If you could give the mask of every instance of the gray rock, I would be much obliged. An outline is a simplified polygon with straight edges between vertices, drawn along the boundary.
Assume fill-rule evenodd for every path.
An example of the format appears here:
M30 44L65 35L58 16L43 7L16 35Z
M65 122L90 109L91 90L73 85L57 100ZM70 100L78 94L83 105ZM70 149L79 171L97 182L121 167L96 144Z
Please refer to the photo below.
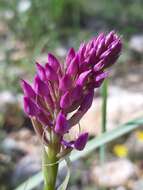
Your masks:
M133 159L143 159L143 132L142 130L138 130L136 131L130 135L125 144L126 144L126 146L128 149L129 156Z
M4 91L0 93L0 101L1 99L0 104L0 110L2 113L5 109L5 105L8 104L12 104L16 103L16 97L9 91Z
M12 183L15 187L18 183L19 184L23 182L27 179L41 170L41 161L38 155L36 154L37 155L31 154L30 154L26 156L21 159L17 164L12 176Z
M132 177L136 176L136 169L135 167L129 160L125 159L117 159L119 160L109 162L104 164L103 166L96 166L92 167L91 176L92 180L97 184L100 186L107 187L115 187L123 185Z
M141 179L135 182L134 183L132 189L133 190L142 190L143 188L143 180Z
M117 187L116 190L127 190L125 187L121 186L119 187Z
M24 150L18 145L17 141L16 141L13 139L9 137L8 137L3 141L2 141L1 145L1 149L3 153L8 155L9 156L11 160L16 160L25 154Z
M137 52L142 54L143 52L143 35L135 35L130 39L129 43L129 47L133 50Z

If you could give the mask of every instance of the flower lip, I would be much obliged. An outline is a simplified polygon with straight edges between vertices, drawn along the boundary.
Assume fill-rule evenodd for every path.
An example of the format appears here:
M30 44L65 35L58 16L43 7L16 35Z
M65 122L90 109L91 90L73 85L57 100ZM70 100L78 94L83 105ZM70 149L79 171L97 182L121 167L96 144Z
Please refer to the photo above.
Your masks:
M81 151L82 150L84 149L86 144L88 140L88 133L84 133L80 135L77 139L74 144L74 148Z

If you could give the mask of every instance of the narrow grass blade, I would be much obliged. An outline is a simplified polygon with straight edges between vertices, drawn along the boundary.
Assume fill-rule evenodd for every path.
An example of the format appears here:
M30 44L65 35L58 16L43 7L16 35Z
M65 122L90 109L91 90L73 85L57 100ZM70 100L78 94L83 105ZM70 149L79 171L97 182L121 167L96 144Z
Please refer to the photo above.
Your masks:
M69 158L65 158L66 163L67 167L67 174L63 182L60 186L60 188L59 186L57 190L66 190L67 188L70 177L70 159Z

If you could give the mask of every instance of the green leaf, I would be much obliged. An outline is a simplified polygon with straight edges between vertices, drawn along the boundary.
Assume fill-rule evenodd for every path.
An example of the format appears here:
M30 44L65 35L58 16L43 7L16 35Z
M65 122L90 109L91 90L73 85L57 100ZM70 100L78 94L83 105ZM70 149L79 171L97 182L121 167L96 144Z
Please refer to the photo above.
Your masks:
M70 159L69 158L65 158L65 159L67 166L67 174L63 182L58 188L58 190L66 190L67 188L70 177Z
M97 148L98 148L106 143L108 143L117 138L130 132L140 126L143 125L143 118L138 118L140 119L133 120L120 126L113 130L105 133L101 135L100 136L93 139L88 142L86 148L82 151L81 152L77 151L73 151L70 157L70 160L73 161L74 161L81 158L86 156L96 149ZM40 184L43 180L43 177L42 172L39 172L39 173L35 175L30 178L25 182L17 188L14 190L24 190L26 184L26 190L30 190L34 188ZM65 163L63 162L60 163L60 168L58 169L62 169L65 165Z

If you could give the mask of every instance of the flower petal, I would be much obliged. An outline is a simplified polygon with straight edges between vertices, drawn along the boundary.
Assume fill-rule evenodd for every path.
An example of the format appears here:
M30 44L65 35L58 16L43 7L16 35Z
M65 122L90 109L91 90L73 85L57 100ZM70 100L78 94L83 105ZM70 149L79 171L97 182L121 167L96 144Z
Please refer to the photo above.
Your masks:
M74 148L78 150L83 150L84 149L86 144L88 140L88 133L84 133L80 135L77 139L74 144Z
M61 111L58 115L56 120L55 131L57 134L63 135L68 132L69 128L68 121L67 121L65 116Z

